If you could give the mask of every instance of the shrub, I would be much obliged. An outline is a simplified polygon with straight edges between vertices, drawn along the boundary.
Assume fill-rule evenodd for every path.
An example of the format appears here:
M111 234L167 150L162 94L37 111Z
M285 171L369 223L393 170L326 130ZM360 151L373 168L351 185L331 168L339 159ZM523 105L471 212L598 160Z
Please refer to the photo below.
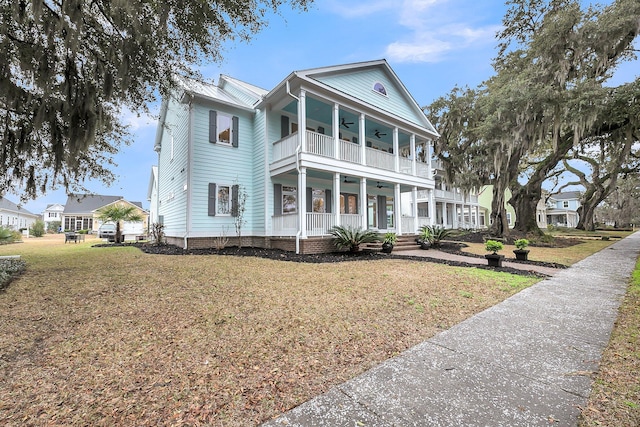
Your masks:
M13 243L15 240L15 236L14 231L8 228L1 226L0 227L0 244L4 244Z
M24 261L17 259L0 259L0 290L8 286L12 279L22 272L26 268L26 264Z
M523 250L531 243L526 239L522 238L515 241L514 244L518 250Z
M485 243L485 250L494 254L503 249L504 245L500 242L495 240L487 240Z
M151 226L151 234L154 241L156 245L160 245L164 243L164 225L160 223L153 223Z
M339 249L348 249L352 252L356 252L359 250L359 246L364 243L371 243L379 241L378 233L368 230L363 230L360 228L356 228L339 226L335 226L330 231L330 233L334 238L333 244Z
M41 237L44 235L45 231L45 224L43 220L39 219L38 220L37 219L29 230L30 235L31 235L35 237Z

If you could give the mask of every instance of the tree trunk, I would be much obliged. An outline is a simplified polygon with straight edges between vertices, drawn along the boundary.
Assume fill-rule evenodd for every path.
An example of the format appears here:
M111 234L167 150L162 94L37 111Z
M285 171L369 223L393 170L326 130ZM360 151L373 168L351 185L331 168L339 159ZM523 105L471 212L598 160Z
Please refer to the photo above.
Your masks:
M491 224L489 230L489 234L494 237L505 237L509 235L509 229L505 207L505 188L496 181L496 183L493 187L493 195L490 218L491 218Z
M516 213L516 220L514 230L527 234L541 235L545 233L539 227L537 221L537 206L542 195L541 182L537 187L532 185L525 186L521 186L512 192L512 196L509 202L513 207Z
M577 210L579 217L578 223L576 227L578 229L589 231L595 231L594 215L594 211L596 206L581 205Z

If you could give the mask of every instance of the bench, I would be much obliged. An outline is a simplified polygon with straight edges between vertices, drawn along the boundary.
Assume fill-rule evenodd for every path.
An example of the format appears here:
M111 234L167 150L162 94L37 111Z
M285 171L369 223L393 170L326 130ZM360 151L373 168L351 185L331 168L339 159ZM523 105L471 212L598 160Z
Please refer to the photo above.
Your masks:
M73 232L69 232L65 233L65 243L73 241L75 244L79 241L85 241L85 236L86 235Z

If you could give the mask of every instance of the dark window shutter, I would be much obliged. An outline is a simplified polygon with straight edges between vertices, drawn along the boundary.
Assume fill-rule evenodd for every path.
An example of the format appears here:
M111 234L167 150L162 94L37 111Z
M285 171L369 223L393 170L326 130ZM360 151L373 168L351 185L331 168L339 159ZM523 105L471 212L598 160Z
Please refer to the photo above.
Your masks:
M325 199L326 213L332 213L332 201L333 203L332 196L332 190L328 189L326 189L325 192Z
M306 210L308 213L313 212L313 190L311 187L307 187L306 190Z
M216 214L217 189L217 185L214 183L209 183L208 188L208 216L215 216Z
M238 211L239 207L238 205L239 189L239 185L235 184L237 185L233 185L231 189L232 193L231 198L232 196L231 214L234 218L238 216Z
M274 215L282 215L283 202L282 195L282 185L280 184L274 184Z
M217 143L217 112L214 110L210 110L209 113L209 142L213 143Z
M289 117L287 116L282 115L281 118L281 138L283 138L289 135Z
M386 196L379 195L378 198L378 228L381 229L386 229L387 227L387 221L386 200Z
M233 116L232 119L232 146L234 147L238 147L239 136L238 132L239 124L239 119L237 116Z

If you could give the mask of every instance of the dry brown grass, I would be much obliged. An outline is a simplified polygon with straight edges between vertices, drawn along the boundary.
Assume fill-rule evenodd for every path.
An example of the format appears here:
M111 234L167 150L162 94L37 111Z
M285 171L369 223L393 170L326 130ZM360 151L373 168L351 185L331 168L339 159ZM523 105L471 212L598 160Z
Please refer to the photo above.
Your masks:
M0 246L0 254L21 253L29 269L0 295L0 425L213 425L236 426L255 425L306 400L494 304L538 280L482 270L403 260L345 262L336 264L306 264L224 256L149 256L132 247L94 248L95 238L84 243L64 245L62 236L49 236L20 244Z

